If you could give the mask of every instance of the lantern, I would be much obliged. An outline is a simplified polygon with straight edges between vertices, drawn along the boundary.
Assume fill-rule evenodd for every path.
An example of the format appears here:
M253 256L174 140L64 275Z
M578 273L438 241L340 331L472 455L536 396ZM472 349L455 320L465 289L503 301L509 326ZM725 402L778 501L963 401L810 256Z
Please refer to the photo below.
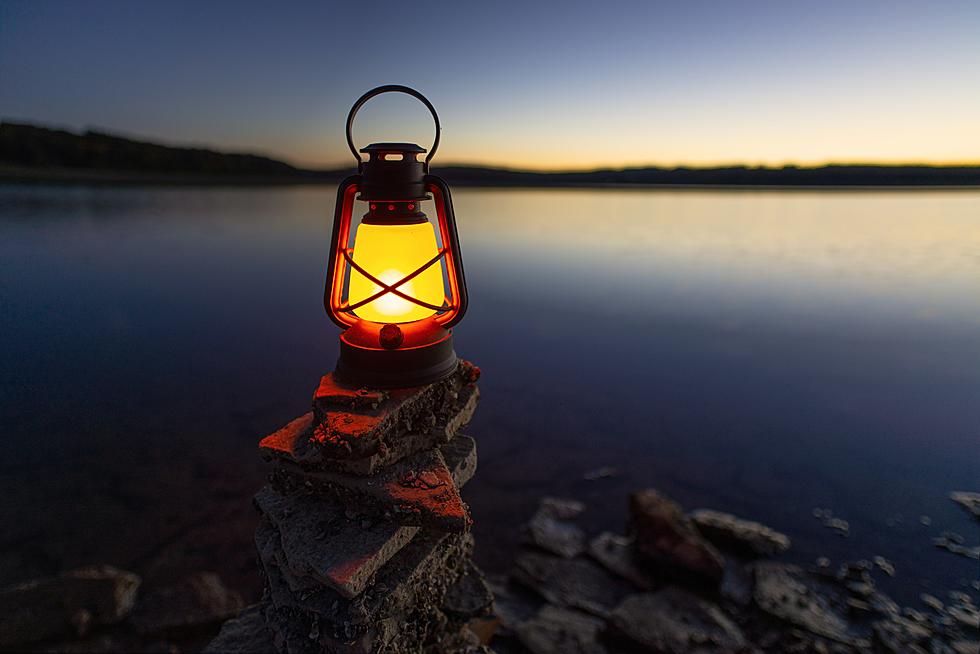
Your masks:
M379 387L404 387L429 383L452 374L458 366L450 329L462 319L467 307L467 294L450 191L445 181L429 172L429 164L438 147L441 127L434 106L416 90L396 84L375 88L358 99L348 114L346 132L348 146L358 162L358 173L343 180L338 189L323 305L332 321L345 330L340 337L340 354L335 372L339 380L352 384ZM429 109L435 124L435 140L426 157L426 149L412 143L374 143L357 151L351 131L356 113L369 99L386 92L402 92L417 98ZM423 211L422 203L431 200L435 206L435 225ZM365 213L354 226L355 206Z

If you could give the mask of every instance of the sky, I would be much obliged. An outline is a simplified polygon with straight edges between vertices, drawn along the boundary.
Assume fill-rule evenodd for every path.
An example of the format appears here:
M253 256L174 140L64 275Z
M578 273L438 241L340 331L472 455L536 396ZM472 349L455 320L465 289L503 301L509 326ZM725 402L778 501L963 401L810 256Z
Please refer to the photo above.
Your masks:
M0 0L0 118L77 129L95 128L163 142L263 153L304 166L338 166L354 161L344 139L344 123L351 104L367 89L390 82L416 87L434 102L443 125L442 143L434 163L472 163L536 169L572 169L645 165L814 164L829 162L980 163L980 1L755 1L617 2L525 1L235 2ZM354 134L359 145L386 139L430 144L433 128L424 107L408 97L384 96L370 102L359 115Z

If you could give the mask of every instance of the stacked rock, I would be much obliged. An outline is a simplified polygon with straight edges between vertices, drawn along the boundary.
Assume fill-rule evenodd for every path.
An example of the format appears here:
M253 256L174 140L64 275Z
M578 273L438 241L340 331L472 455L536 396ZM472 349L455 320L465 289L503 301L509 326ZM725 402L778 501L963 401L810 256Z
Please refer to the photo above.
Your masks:
M357 389L340 384L332 373L323 377L314 395L313 410L260 441L261 456L273 466L269 483L254 498L261 517L255 540L266 586L261 610L275 649L282 653L331 652L484 652L468 623L492 610L492 595L471 560L473 540L469 531L472 520L458 490L473 476L476 466L476 442L459 431L469 422L478 402L478 368L463 360L452 377L421 387L391 390Z

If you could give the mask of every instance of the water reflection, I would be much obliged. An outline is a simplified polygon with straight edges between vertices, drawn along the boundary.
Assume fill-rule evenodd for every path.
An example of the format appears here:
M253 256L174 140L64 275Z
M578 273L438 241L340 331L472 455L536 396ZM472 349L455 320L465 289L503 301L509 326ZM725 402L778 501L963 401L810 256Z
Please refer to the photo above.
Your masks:
M640 485L657 485L684 503L736 511L780 526L794 538L797 558L889 556L900 567L895 593L914 600L918 583L954 587L973 574L970 562L931 550L928 538L949 527L970 534L968 521L945 497L949 489L975 486L980 468L976 425L980 423L980 193L971 191L885 192L553 190L462 190L455 193L472 307L456 333L459 352L484 368L484 400L470 431L480 439L482 469L468 489L485 563L500 564L511 541L502 527L532 508L537 492L569 493L589 500L595 526L621 527L625 491ZM182 488L211 511L233 511L262 479L253 451L257 437L305 410L316 379L336 358L336 334L320 305L334 189L324 188L252 189L101 189L9 186L0 188L1 411L5 429L3 522L57 549L62 560L117 550L121 565L142 544L152 552L161 520L198 538ZM850 540L830 535L810 514L814 506L829 506L852 523ZM247 512L221 542L226 552L249 551ZM600 465L617 466L621 476L598 482L582 481L582 472ZM113 550L106 534L121 533L131 545ZM99 491L106 474L115 475L111 490ZM932 516L933 528L918 523L921 514ZM105 531L89 528L94 514ZM40 505L64 509L38 514Z

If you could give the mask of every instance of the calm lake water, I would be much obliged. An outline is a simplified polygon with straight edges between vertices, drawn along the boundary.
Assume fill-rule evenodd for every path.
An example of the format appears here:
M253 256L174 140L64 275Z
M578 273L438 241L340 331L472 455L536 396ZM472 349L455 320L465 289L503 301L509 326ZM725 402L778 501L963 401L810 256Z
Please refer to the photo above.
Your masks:
M884 555L897 565L889 590L908 603L925 590L964 589L977 577L977 563L933 548L930 539L949 529L976 545L978 529L946 495L952 490L980 490L980 191L459 190L454 194L471 298L471 311L456 330L457 352L481 366L483 401L469 431L480 442L480 470L466 492L477 520L478 559L502 571L518 537L515 529L545 492L585 499L592 528L623 528L628 490L654 485L691 509L705 505L760 520L788 533L795 542L790 558L808 565L823 554L835 561ZM0 185L0 443L0 583L98 560L136 568L151 579L197 568L214 568L249 593L259 592L249 541L254 521L248 498L264 480L256 440L306 410L318 376L334 367L338 333L323 313L321 297L334 194L329 187L233 189L43 187ZM815 507L831 509L850 524L850 537L837 536L811 515ZM587 482L582 474L603 465L619 469L614 478Z

